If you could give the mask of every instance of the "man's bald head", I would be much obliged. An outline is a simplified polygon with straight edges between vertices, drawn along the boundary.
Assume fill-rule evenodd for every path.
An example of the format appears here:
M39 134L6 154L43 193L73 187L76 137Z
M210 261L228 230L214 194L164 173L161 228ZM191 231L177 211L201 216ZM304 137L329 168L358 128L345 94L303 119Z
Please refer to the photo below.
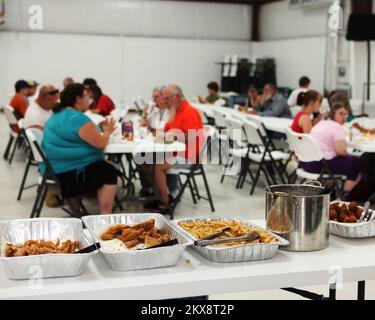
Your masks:
M47 110L51 110L54 105L57 101L59 97L59 91L54 86L50 85L45 85L40 88L39 95L36 101L41 107Z

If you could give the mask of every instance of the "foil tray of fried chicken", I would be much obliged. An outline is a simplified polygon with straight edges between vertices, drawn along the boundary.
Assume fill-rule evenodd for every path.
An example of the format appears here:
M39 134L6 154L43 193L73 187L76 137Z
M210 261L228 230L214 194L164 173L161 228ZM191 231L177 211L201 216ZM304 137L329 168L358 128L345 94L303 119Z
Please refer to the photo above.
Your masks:
M175 227L168 222L162 215L154 213L146 214L140 213L138 214L128 214L96 215L86 216L82 218L83 222L90 232L96 242L99 242L101 246L100 251L111 269L115 271L126 271L164 267L177 265L186 247L192 245L192 241L185 236ZM173 245L162 246L173 241Z
M80 219L70 218L38 218L34 219L26 219L8 220L0 221L0 262L7 277L14 280L28 279L78 276L84 272L91 257L96 252L74 254L79 250L91 245L93 243L84 235L82 222Z
M375 237L375 227L374 212L372 212L371 219L365 222L361 222L357 219L359 219L363 210L363 208L354 202L339 202L335 201L330 204L330 223L329 232L335 235L346 238L364 238Z

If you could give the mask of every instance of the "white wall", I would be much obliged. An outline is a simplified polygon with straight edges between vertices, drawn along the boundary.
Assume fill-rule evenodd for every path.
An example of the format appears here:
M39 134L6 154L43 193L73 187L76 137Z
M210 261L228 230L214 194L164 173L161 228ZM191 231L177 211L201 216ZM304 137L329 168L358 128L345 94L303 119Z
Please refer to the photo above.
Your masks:
M169 83L179 83L188 97L206 93L206 83L213 80L220 81L220 66L213 64L222 60L225 54L235 53L249 57L251 44L246 41L184 40L156 38L136 38L115 36L97 36L66 34L0 32L0 100L8 100L8 95L13 92L13 84L18 78L35 79L41 83L50 83L61 88L62 79L67 76L71 76L77 81L81 81L86 77L95 77L104 91L116 100L123 100L129 103L134 95L140 94L148 98L154 86Z
M285 39L322 36L326 34L328 11L328 6L306 9L291 9L288 5L288 0L267 4L262 6L260 12L260 35L261 41L265 41Z
M98 34L134 36L211 39L249 40L251 32L251 5L218 4L170 1L140 0L5 0L6 8L6 22L2 29L9 31L30 31L29 21L32 16L29 12L30 5L39 5L43 12L43 32Z
M252 54L253 54L259 57L265 57L274 58L276 61L276 73L278 86L285 86L293 88L297 87L299 78L304 75L308 76L311 80L311 87L323 93L324 77L325 41L325 37L311 37L309 38L291 39L267 41L252 44Z
M130 102L132 97L138 94L149 97L151 89L157 85L175 82L181 85L188 97L206 93L206 83L213 80L220 81L220 66L213 64L223 60L224 55L234 53L246 56L250 55L251 13L251 6L247 5L217 4L169 1L139 0L5 0L6 8L5 24L0 27L0 101L7 101L9 93L13 93L13 84L18 78L35 79L41 83L51 83L60 87L62 79L67 76L72 76L77 82L86 77L95 77L105 92L115 99ZM34 31L29 29L29 20L32 16L29 12L30 5L39 5L43 11L43 30Z

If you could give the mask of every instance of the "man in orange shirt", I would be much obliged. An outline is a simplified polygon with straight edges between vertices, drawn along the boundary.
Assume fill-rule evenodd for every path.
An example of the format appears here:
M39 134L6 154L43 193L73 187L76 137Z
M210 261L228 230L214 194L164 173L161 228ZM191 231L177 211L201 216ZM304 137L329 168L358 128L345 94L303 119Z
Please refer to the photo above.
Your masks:
M29 92L32 87L27 81L23 80L20 80L16 82L15 87L16 94L15 94L10 103L10 104L14 109L16 117L19 119L23 118L25 114L27 108L29 104L28 97Z
M162 100L168 105L169 119L165 126L165 131L171 133L175 134L179 141L185 141L186 145L186 150L183 157L178 157L178 163L195 163L199 154L200 146L200 141L204 142L200 137L203 133L203 126L200 114L195 108L191 106L187 100L186 100L180 87L176 85L168 85L162 89ZM160 195L164 203L152 203L146 204L145 208L148 209L152 208L158 210L163 213L166 213L166 206L163 204L169 202L168 189L166 175L167 171L173 166L167 162L162 164L156 164L155 173L155 181ZM151 172L152 168L152 165L145 165L146 171Z

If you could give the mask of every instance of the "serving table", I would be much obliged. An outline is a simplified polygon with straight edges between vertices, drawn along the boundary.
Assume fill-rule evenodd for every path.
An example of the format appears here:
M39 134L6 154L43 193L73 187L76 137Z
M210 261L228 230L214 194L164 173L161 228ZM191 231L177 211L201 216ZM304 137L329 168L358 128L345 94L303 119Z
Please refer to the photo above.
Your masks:
M360 297L364 296L364 281L375 279L375 248L375 242L372 238L368 239L347 239L334 236L330 236L329 247L324 250L312 252L297 252L279 251L275 257L270 260L238 263L216 263L208 261L190 248L185 251L182 258L176 266L172 267L126 272L119 272L111 271L100 254L95 255L88 265L87 271L78 277L47 279L36 279L17 281L8 280L0 267L0 299L161 299L252 291L316 285L345 282L360 282ZM264 225L264 221L255 221L254 224Z

